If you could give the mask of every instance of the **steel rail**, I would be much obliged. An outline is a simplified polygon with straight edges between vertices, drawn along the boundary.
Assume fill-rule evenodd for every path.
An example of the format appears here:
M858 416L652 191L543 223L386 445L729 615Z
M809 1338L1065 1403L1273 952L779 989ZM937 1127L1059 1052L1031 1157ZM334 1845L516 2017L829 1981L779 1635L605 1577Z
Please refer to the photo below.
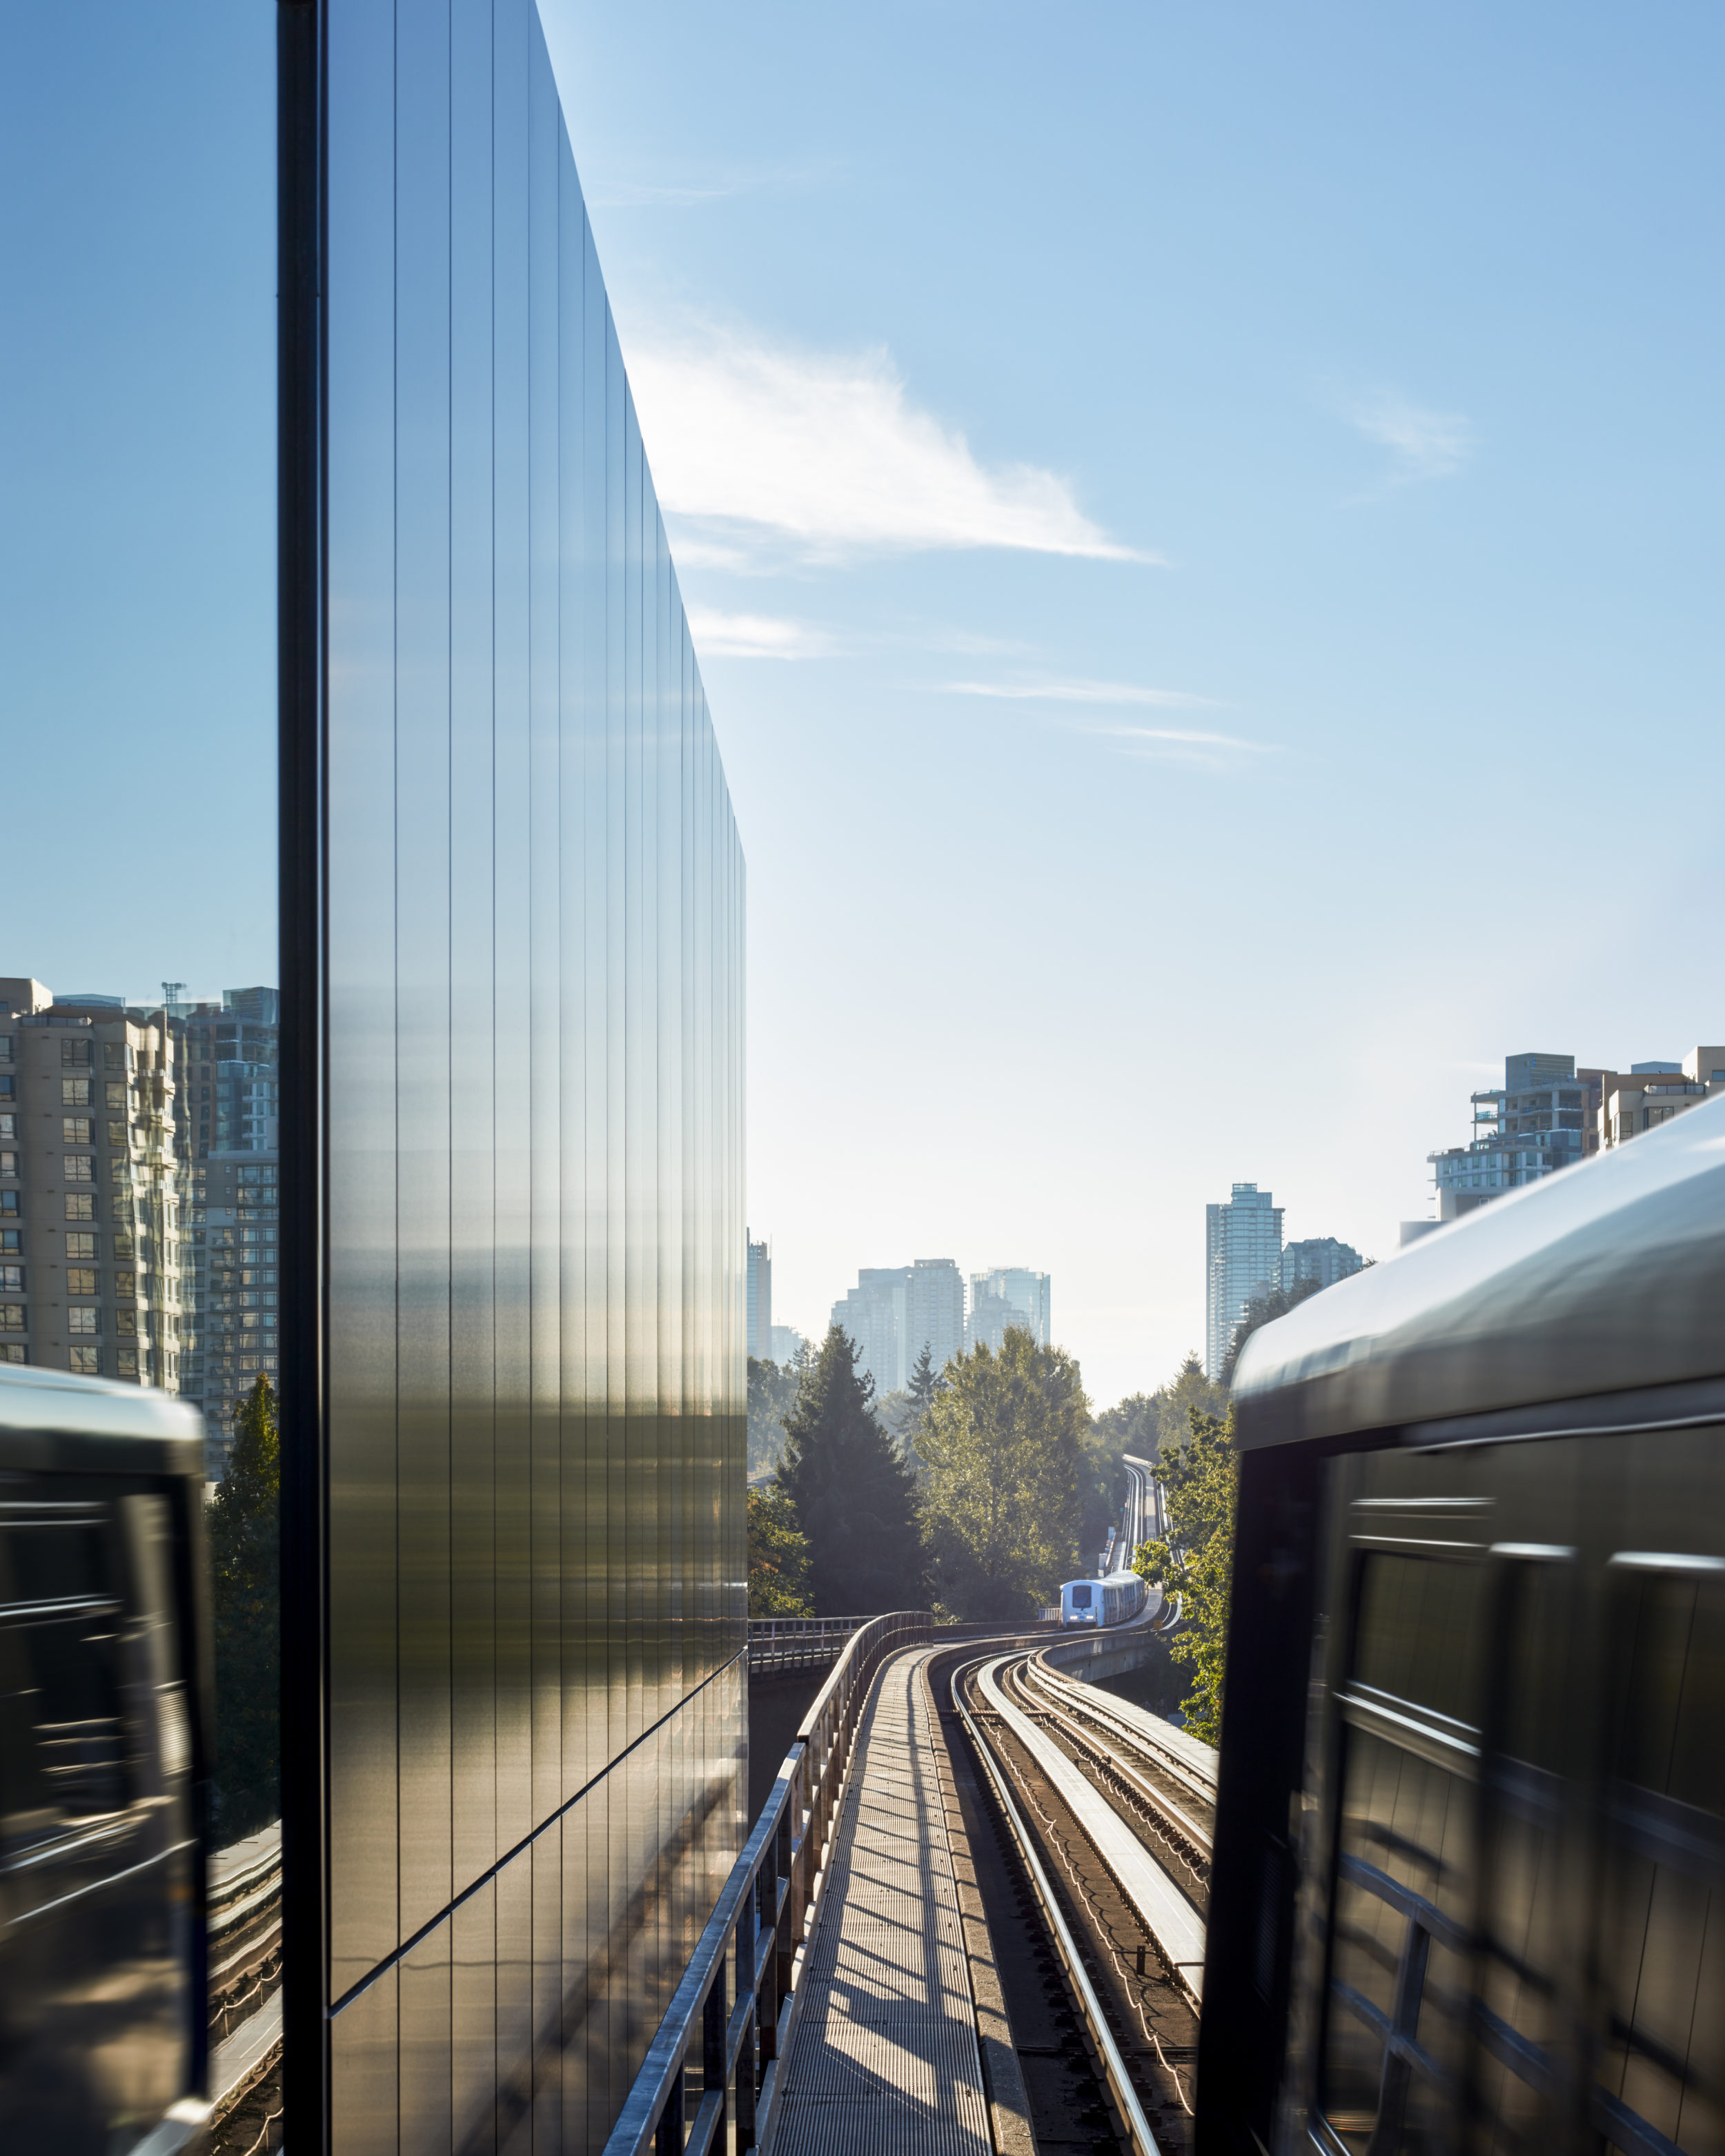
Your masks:
M724 1886L605 2144L605 2156L705 2156L720 2148L739 2153L757 2148L770 2128L784 2060L803 1995L798 1989L825 1899L830 1846L845 1796L858 1724L875 1674L887 1658L904 1647L927 1643L934 1627L927 1612L901 1612L870 1620L853 1631L785 1758L768 1800ZM700 2095L692 2121L688 2117L689 2060L698 2044Z
M1001 1689L998 1672L1014 1658L1000 1656L982 1668L978 1684L990 1710L1006 1723L1070 1813L1164 1958L1176 1983L1201 2009L1206 1926L1190 1899L1127 1823L1045 1732Z
M1046 1703L1027 1691L1017 1696L1023 1711L1055 1727L1082 1759L1099 1773L1118 1779L1126 1799L1147 1816L1152 1825L1168 1840L1195 1878L1200 1877L1200 1866L1207 1868L1213 1855L1213 1838L1209 1830L1189 1817L1173 1799L1098 1740L1096 1734L1063 1707ZM1102 1724L1105 1737L1113 1735ZM1199 1880L1207 1888L1206 1876Z
M1040 1857L1031 1832L985 1734L973 1717L962 1696L961 1681L989 1658L979 1658L956 1668L950 1681L950 1696L988 1775L1077 1999L1089 2034L1101 2057L1108 2087L1137 2156L1162 2156L1081 1954Z
M1106 1714L1090 1711L1089 1703L1065 1698L1034 1681L1033 1660L1021 1679L1030 1707L1065 1724L1074 1732L1073 1741L1087 1751L1094 1749L1097 1736L1130 1748L1139 1763L1178 1782L1183 1789L1214 1810L1215 1792L1201 1785L1197 1778L1124 1723ZM1209 1857L1212 1854L1213 1831L1192 1817L1165 1792L1147 1781L1122 1759L1110 1757L1108 1764L1130 1779L1154 1808L1166 1814L1172 1823Z

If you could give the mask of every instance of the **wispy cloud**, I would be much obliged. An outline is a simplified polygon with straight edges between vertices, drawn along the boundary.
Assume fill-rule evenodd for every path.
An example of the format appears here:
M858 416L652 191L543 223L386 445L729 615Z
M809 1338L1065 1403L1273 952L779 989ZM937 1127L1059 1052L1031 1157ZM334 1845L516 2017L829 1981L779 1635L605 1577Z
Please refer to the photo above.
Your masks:
M1273 745L1207 731L1122 725L1086 728L1087 732L1111 741L1122 753L1140 759L1176 763L1191 768L1220 773L1239 770L1254 759L1273 752Z
M1091 705L1183 708L1208 707L1213 700L1180 691L1135 685L1083 680L1051 682L952 682L943 685L947 693L1009 701L1043 701Z
M793 619L721 612L700 606L688 608L689 626L701 655L797 660L839 655L845 647L829 632L817 625Z
M1254 758L1274 752L1272 745L1204 728L1151 725L1122 720L1116 722L1067 722L1076 731L1111 743L1121 754L1213 772L1236 771ZM1176 709L1214 709L1216 701L1184 691L1128 683L1069 678L1062 680L955 681L942 685L946 693L995 700L1096 707Z
M1389 450L1392 461L1390 484L1404 484L1451 477L1467 460L1475 445L1472 428L1465 415L1434 410L1390 394L1382 394L1354 404L1348 415L1356 429L1368 440Z
M828 183L844 168L836 162L821 164L732 168L676 181L638 181L619 175L597 174L586 198L590 208L694 208L726 198L768 192L803 192Z
M1033 464L984 465L961 433L915 403L886 351L816 353L736 331L706 329L666 340L649 337L626 355L662 506L685 529L677 552L693 560L690 542L737 557L757 553L762 540L807 557L831 558L865 552L1004 548L1107 560L1152 560L1113 538L1081 510L1069 480Z

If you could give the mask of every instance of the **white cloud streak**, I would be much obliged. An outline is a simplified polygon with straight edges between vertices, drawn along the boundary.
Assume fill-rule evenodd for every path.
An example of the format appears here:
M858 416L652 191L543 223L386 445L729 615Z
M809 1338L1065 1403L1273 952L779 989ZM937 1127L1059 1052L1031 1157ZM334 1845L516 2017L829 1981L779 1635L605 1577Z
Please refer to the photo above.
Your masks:
M706 330L667 341L648 338L626 355L660 501L669 516L693 529L678 541L679 556L696 559L689 544L735 567L770 538L807 557L831 558L864 552L998 547L1104 560L1151 560L1112 538L1081 510L1068 480L1032 465L985 465L962 434L915 404L885 349L852 353L811 353L732 331Z
M843 647L829 632L815 625L792 619L746 613L730 613L700 606L688 608L689 626L701 655L797 660L840 655Z
M1271 745L1211 732L1124 725L1086 729L1113 742L1121 752L1136 758L1180 764L1187 767L1221 773L1238 770L1252 759L1272 752Z
M953 682L944 685L947 693L1008 701L1039 701L1106 706L1145 706L1169 708L1198 708L1209 706L1212 700L1179 691L1132 685L1089 680L1024 683Z
M1393 482L1409 483L1451 477L1467 461L1474 445L1472 429L1465 415L1432 410L1387 393L1356 406L1349 414L1353 424L1366 439L1390 451Z

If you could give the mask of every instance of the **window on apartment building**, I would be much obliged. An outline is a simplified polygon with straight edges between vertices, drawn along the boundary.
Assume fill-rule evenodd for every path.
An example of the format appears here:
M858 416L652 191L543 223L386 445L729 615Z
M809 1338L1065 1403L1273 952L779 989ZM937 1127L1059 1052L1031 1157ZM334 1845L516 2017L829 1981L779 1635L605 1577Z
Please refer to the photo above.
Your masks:
M16 1116L13 1112L0 1113L0 1140L10 1141L16 1137Z
M74 1306L69 1308L67 1314L69 1332L76 1335L88 1335L95 1333L100 1330L98 1310L91 1306Z
M26 1308L23 1304L16 1302L0 1302L0 1331L20 1332L26 1329Z
M62 1106L68 1107L89 1107L91 1104L92 1081L87 1079L64 1079L62 1082Z
M13 1263L0 1263L0 1291L19 1293L23 1291L25 1284L23 1266Z
M20 1249L20 1230L14 1229L0 1229L0 1251L10 1255L18 1253ZM3 1205L0 1205L0 1210L4 1210Z
M114 1276L113 1290L116 1296L121 1297L131 1297L136 1295L136 1273L129 1270L116 1270Z
M69 1348L69 1368L73 1373L95 1377L100 1374L100 1357L99 1347L74 1345Z
M92 1193L68 1191L64 1197L64 1217L68 1222L92 1222L95 1217L94 1196Z
M105 1087L105 1106L110 1111L124 1111L126 1106L126 1089L123 1081L109 1081Z
M13 1037L9 1034L0 1034L0 1059L12 1060L13 1054Z
M110 1122L107 1126L106 1141L110 1148L124 1149L127 1147L128 1138L126 1125L122 1122Z
M27 1348L21 1343L7 1342L0 1345L0 1363L20 1365L26 1364L28 1360Z
M136 1337L137 1328L136 1312L122 1309L116 1312L116 1329L117 1333L122 1336Z
M118 1349L116 1356L116 1374L121 1378L136 1378L138 1373L137 1349L122 1347Z
M65 1249L68 1260L95 1260L98 1255L96 1238L93 1234L74 1232L66 1234Z
M104 1045L103 1067L108 1070L124 1070L127 1066L127 1050L125 1044L111 1042Z
M129 1228L116 1227L114 1237L112 1255L117 1260L130 1260L133 1257L134 1240Z
M94 1267L69 1266L66 1275L66 1293L74 1296L95 1296L98 1291L96 1270Z
M87 1038L66 1036L62 1038L60 1060L63 1066L74 1067L88 1067L91 1060L91 1044Z
M63 1143L68 1145L86 1145L91 1142L91 1122L88 1116L64 1116L63 1120Z
M18 1172L16 1152L0 1150L0 1177L16 1177Z
M20 1210L20 1193L17 1190L0 1188L0 1214L17 1215Z
M11 1073L0 1073L0 1100L10 1101L15 1097L15 1079Z
M92 1155L68 1153L64 1159L64 1177L67 1183L89 1183L94 1180L94 1159Z

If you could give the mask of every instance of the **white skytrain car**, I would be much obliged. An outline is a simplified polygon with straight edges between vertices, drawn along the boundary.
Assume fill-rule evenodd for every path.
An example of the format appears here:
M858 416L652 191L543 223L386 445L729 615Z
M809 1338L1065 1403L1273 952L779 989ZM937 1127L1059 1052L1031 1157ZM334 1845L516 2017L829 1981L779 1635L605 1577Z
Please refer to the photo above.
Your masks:
M1070 1581L1061 1586L1061 1627L1114 1626L1129 1623L1143 1613L1147 1591L1144 1578L1130 1570L1122 1570L1101 1578Z

